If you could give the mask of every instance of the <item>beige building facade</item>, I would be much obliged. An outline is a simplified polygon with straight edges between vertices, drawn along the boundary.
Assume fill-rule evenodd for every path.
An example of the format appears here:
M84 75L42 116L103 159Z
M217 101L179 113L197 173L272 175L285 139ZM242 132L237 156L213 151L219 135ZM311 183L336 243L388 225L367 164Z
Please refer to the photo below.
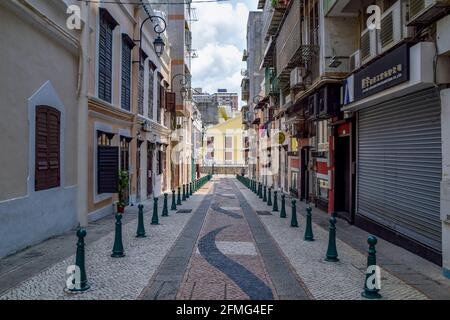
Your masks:
M57 0L15 0L0 2L0 40L5 44L0 53L2 76L0 92L2 110L0 144L6 150L0 158L0 231L2 235L1 257L65 232L116 212L118 175L120 171L128 172L129 187L126 197L127 206L132 206L170 191L180 184L172 176L173 131L177 125L175 95L171 87L173 68L172 48L180 41L184 49L185 38L169 39L169 29L179 27L169 21L169 5L125 4L119 1L106 3ZM159 55L154 39L162 40L165 45ZM190 137L192 126L185 125L186 137ZM185 96L178 95L178 104L185 105Z

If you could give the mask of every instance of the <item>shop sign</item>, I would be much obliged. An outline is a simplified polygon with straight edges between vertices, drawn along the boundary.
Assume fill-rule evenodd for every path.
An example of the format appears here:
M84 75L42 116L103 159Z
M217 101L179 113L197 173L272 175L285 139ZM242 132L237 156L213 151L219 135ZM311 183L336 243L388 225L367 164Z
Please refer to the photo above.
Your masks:
M409 80L409 48L408 44L404 44L390 53L371 64L354 75L354 101L357 101L385 90L405 82Z

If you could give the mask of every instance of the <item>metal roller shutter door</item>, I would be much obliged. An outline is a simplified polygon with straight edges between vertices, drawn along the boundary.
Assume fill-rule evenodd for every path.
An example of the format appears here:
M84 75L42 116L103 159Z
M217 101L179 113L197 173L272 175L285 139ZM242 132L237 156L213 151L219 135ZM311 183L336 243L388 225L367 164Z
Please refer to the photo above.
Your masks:
M405 96L359 112L358 139L358 214L366 217L393 230L428 246L441 251L440 192L440 185L442 170L442 165L440 101L438 93L435 89L430 89Z

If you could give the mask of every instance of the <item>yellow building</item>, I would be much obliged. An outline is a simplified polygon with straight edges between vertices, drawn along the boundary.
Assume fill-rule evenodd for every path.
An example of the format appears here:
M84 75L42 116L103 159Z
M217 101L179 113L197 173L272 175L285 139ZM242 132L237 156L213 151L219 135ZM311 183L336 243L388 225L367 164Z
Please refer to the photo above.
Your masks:
M246 166L246 162L248 158L248 138L244 134L245 132L242 123L242 113L238 113L232 118L224 121L214 126L208 128L204 136L203 153L203 167L204 167L210 170L214 167L214 172L219 174L224 173L230 174L240 172Z

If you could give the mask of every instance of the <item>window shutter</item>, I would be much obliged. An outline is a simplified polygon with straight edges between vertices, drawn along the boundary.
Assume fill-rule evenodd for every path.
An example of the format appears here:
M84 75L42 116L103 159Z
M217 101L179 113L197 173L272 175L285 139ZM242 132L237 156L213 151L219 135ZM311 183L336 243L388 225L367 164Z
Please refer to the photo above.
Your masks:
M167 111L172 112L172 113L175 112L176 104L176 94L172 92L166 92L166 107Z
M98 92L99 98L110 103L111 103L112 89L112 55L113 35L113 31L117 24L114 20L106 10L100 7L99 43L99 54L98 61L99 68L98 73Z
M148 99L148 117L149 119L153 119L153 108L154 88L154 71L151 63L150 62L149 75L149 80Z
M105 146L98 146L97 155L97 174L98 194L107 193L118 193L118 182L119 160L119 147Z
M121 100L121 104L123 109L130 111L131 109L131 53L133 45L132 41L127 35L123 34L122 37L122 77Z
M35 190L38 191L44 190L60 186L60 112L53 108L45 106L38 106L36 109L35 164Z

